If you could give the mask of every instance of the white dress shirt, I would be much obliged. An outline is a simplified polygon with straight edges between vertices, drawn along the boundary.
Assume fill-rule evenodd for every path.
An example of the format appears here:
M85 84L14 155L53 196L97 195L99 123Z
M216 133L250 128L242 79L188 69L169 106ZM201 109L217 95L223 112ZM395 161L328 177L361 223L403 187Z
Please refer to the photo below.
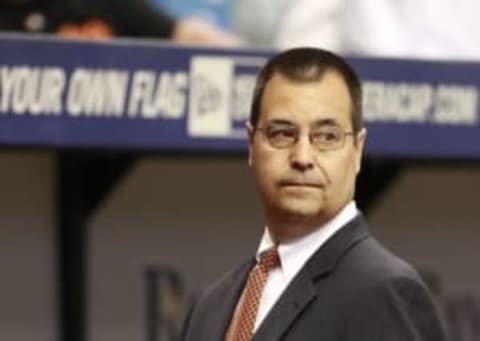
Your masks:
M295 276L311 256L330 238L358 214L357 208L353 200L341 210L335 217L325 224L316 229L312 233L287 243L279 244L278 249L281 266L271 271L264 288L260 302L254 329L254 332L263 321L270 310ZM274 245L272 238L266 227L257 252L257 261L260 254Z

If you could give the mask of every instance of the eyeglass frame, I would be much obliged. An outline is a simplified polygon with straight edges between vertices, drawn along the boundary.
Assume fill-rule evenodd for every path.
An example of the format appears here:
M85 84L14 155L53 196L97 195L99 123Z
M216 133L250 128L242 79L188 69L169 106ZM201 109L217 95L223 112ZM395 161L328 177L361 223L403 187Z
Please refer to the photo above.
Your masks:
M296 145L300 137L300 129L295 125L289 123L290 127L288 128L294 128L295 134L293 142L287 145L283 146L274 145L268 135L268 130L272 125L267 124L266 126L253 126L247 121L247 128L251 130L253 135L256 131L260 131L266 139L268 143L271 147L279 150L286 149L290 148ZM347 136L354 136L355 138L356 132L354 131L346 131L341 127L337 125L330 125L327 127L333 127L338 130L341 134L342 138L340 143L332 148L324 148L314 143L314 131L310 130L308 134L310 144L315 148L320 151L332 151L341 149L344 147ZM283 124L286 126L288 124Z

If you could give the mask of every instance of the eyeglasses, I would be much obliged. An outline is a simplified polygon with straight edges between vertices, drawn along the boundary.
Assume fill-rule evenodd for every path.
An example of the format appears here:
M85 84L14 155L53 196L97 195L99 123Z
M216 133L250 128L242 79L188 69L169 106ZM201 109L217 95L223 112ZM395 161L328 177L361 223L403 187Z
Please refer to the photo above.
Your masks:
M343 147L345 142L346 136L353 136L355 132L345 132L341 127L333 125L329 125L325 126L322 126L309 131L309 139L311 144L317 149L323 151L335 150ZM278 149L285 149L291 147L297 143L300 133L299 128L293 125L287 124L271 124L264 127L255 127L254 130L262 132L271 146Z

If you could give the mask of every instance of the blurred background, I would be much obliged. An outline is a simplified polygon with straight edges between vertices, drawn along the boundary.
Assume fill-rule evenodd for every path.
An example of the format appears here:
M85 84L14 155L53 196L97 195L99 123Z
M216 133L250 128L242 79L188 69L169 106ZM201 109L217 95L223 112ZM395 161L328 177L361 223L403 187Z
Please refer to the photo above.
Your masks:
M87 167L91 173L102 168L104 160L95 156L73 162L64 151L10 148L3 145L0 154L0 267L5 274L0 282L0 339L11 341L129 341L133 340L160 341L177 340L179 327L189 305L204 287L234 265L254 253L263 228L260 208L244 153L196 155L177 153L150 153L133 160L132 154L110 153L111 167L97 194L85 193L86 177L83 182L66 178L69 168ZM180 46L200 46L230 49L256 49L268 51L306 45L327 48L345 55L382 58L480 62L480 24L478 18L480 3L475 0L355 0L94 0L0 0L0 30L8 34L47 35L56 39L88 39L107 42L128 38L167 42ZM367 154L366 165L360 178L358 203L368 217L375 235L395 252L417 267L431 288L453 341L480 341L480 275L478 269L480 230L477 198L480 191L480 170L478 160L371 160ZM366 195L369 187L380 188L373 197Z

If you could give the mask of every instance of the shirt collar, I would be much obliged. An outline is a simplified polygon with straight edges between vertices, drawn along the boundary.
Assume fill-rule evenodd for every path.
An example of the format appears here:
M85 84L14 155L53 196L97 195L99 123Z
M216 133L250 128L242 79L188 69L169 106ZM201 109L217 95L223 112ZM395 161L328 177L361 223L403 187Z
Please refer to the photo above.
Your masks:
M358 214L358 210L354 201L351 201L334 217L325 224L320 226L311 233L307 235L286 243L282 243L278 246L278 250L281 264L281 270L288 281L293 278L311 256L330 238ZM267 227L266 227L256 254L257 261L259 259L259 255L274 245L272 238Z

